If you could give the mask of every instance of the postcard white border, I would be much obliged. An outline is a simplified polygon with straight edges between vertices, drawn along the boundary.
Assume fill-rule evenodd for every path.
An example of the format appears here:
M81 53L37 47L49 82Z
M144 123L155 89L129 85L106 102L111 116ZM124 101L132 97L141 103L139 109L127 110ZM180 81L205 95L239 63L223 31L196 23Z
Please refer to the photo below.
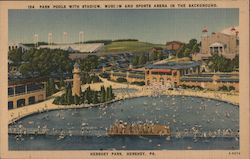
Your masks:
M126 158L142 158L140 159L155 158L182 159L186 158L199 159L203 158L212 159L234 159L238 158L245 159L249 158L249 86L249 2L246 0L239 0L231 1L227 0L217 1L101 1L97 1L35 1L12 1L14 2L0 1L0 42L0 50L1 56L0 60L1 66L0 71L0 80L1 78L0 87L1 92L0 95L0 106L1 104L0 115L1 132L0 139L1 142L0 147L0 158L4 158L8 159L13 158L39 158L43 159L54 158L73 158L80 159L84 158L93 159ZM198 3L201 4L208 3L217 5L217 8L239 8L240 10L239 28L240 34L240 150L189 150L166 150L154 151L157 156L136 156L130 157L125 155L121 157L107 156L90 156L90 151L67 151L69 150L61 151L8 151L7 116L7 86L8 85L7 70L8 34L8 9L27 9L28 4L32 5L59 4L104 4L109 4L160 4L178 4L176 3L194 4ZM240 152L240 155L230 155L229 152ZM197 9L195 8L184 8L187 9ZM112 152L110 151L101 151L104 152ZM116 151L119 152L127 152L125 151ZM162 8L165 9L172 9L170 8Z

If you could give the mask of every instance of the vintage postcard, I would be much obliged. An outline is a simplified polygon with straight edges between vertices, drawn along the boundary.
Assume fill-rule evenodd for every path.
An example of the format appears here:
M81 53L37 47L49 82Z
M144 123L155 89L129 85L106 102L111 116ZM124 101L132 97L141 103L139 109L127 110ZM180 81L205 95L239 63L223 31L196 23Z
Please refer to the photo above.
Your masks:
M130 158L151 159L165 158L184 159L245 159L249 158L249 2L245 0L225 1L94 1L83 1L0 1L0 15L1 85L1 115L0 158L6 159L43 158L116 159Z

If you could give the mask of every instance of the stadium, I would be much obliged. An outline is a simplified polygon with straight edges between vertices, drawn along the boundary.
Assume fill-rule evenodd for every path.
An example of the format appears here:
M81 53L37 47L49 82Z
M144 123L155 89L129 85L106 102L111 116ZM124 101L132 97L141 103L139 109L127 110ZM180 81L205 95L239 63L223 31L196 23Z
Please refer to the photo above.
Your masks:
M70 53L69 58L73 60L76 59L81 59L85 57L87 55L91 53L96 53L103 48L104 44L102 43L92 43L84 44L80 43L82 44L62 44L46 45L42 45L37 48L59 49L71 52L71 55Z
M104 45L103 43L90 43L86 44L62 44L46 45L42 45L37 48L41 48L56 49L59 49L71 52L86 53L95 53L101 49Z

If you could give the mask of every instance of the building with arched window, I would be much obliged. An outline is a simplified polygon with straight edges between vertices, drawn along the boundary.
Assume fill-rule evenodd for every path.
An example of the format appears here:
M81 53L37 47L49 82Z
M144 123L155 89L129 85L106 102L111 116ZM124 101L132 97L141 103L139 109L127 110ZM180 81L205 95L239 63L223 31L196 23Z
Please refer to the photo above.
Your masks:
M33 80L20 80L18 81L9 81L8 92L8 109L13 109L36 103L42 101L46 99L46 90L43 82L36 82Z
M145 84L149 86L159 86L172 87L177 86L180 84L180 80L181 76L187 75L190 74L199 74L200 72L200 63L198 62L190 61L186 61L184 62L171 62L159 64L151 64L146 66L145 69L145 79L146 83Z

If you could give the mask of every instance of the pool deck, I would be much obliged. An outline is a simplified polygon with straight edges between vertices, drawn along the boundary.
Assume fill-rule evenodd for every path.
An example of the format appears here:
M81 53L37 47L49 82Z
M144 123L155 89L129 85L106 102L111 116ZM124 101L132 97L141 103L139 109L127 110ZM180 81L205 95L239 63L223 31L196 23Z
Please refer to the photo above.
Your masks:
M192 96L213 99L230 103L235 105L239 105L239 94L235 93L208 91L183 90L153 90L144 86L128 85L130 84L122 83L118 83L110 81L106 79L101 78L102 82L101 83L87 84L82 86L82 90L83 90L89 86L93 89L95 90L99 90L101 86L103 86L107 87L111 85L113 89L123 88L130 89L135 89L138 91L134 92L126 93L122 92L116 94L116 98L113 100L106 103L96 104L68 105L70 106L61 105L57 105L53 104L53 101L56 96L60 96L63 92L64 91L61 91L55 94L49 99L45 101L38 103L14 109L8 111L8 123L10 124L24 117L32 114L45 112L51 110L62 109L85 108L103 105L103 104L107 104L121 100L126 99L147 96L154 96L157 92L161 95L175 95Z

